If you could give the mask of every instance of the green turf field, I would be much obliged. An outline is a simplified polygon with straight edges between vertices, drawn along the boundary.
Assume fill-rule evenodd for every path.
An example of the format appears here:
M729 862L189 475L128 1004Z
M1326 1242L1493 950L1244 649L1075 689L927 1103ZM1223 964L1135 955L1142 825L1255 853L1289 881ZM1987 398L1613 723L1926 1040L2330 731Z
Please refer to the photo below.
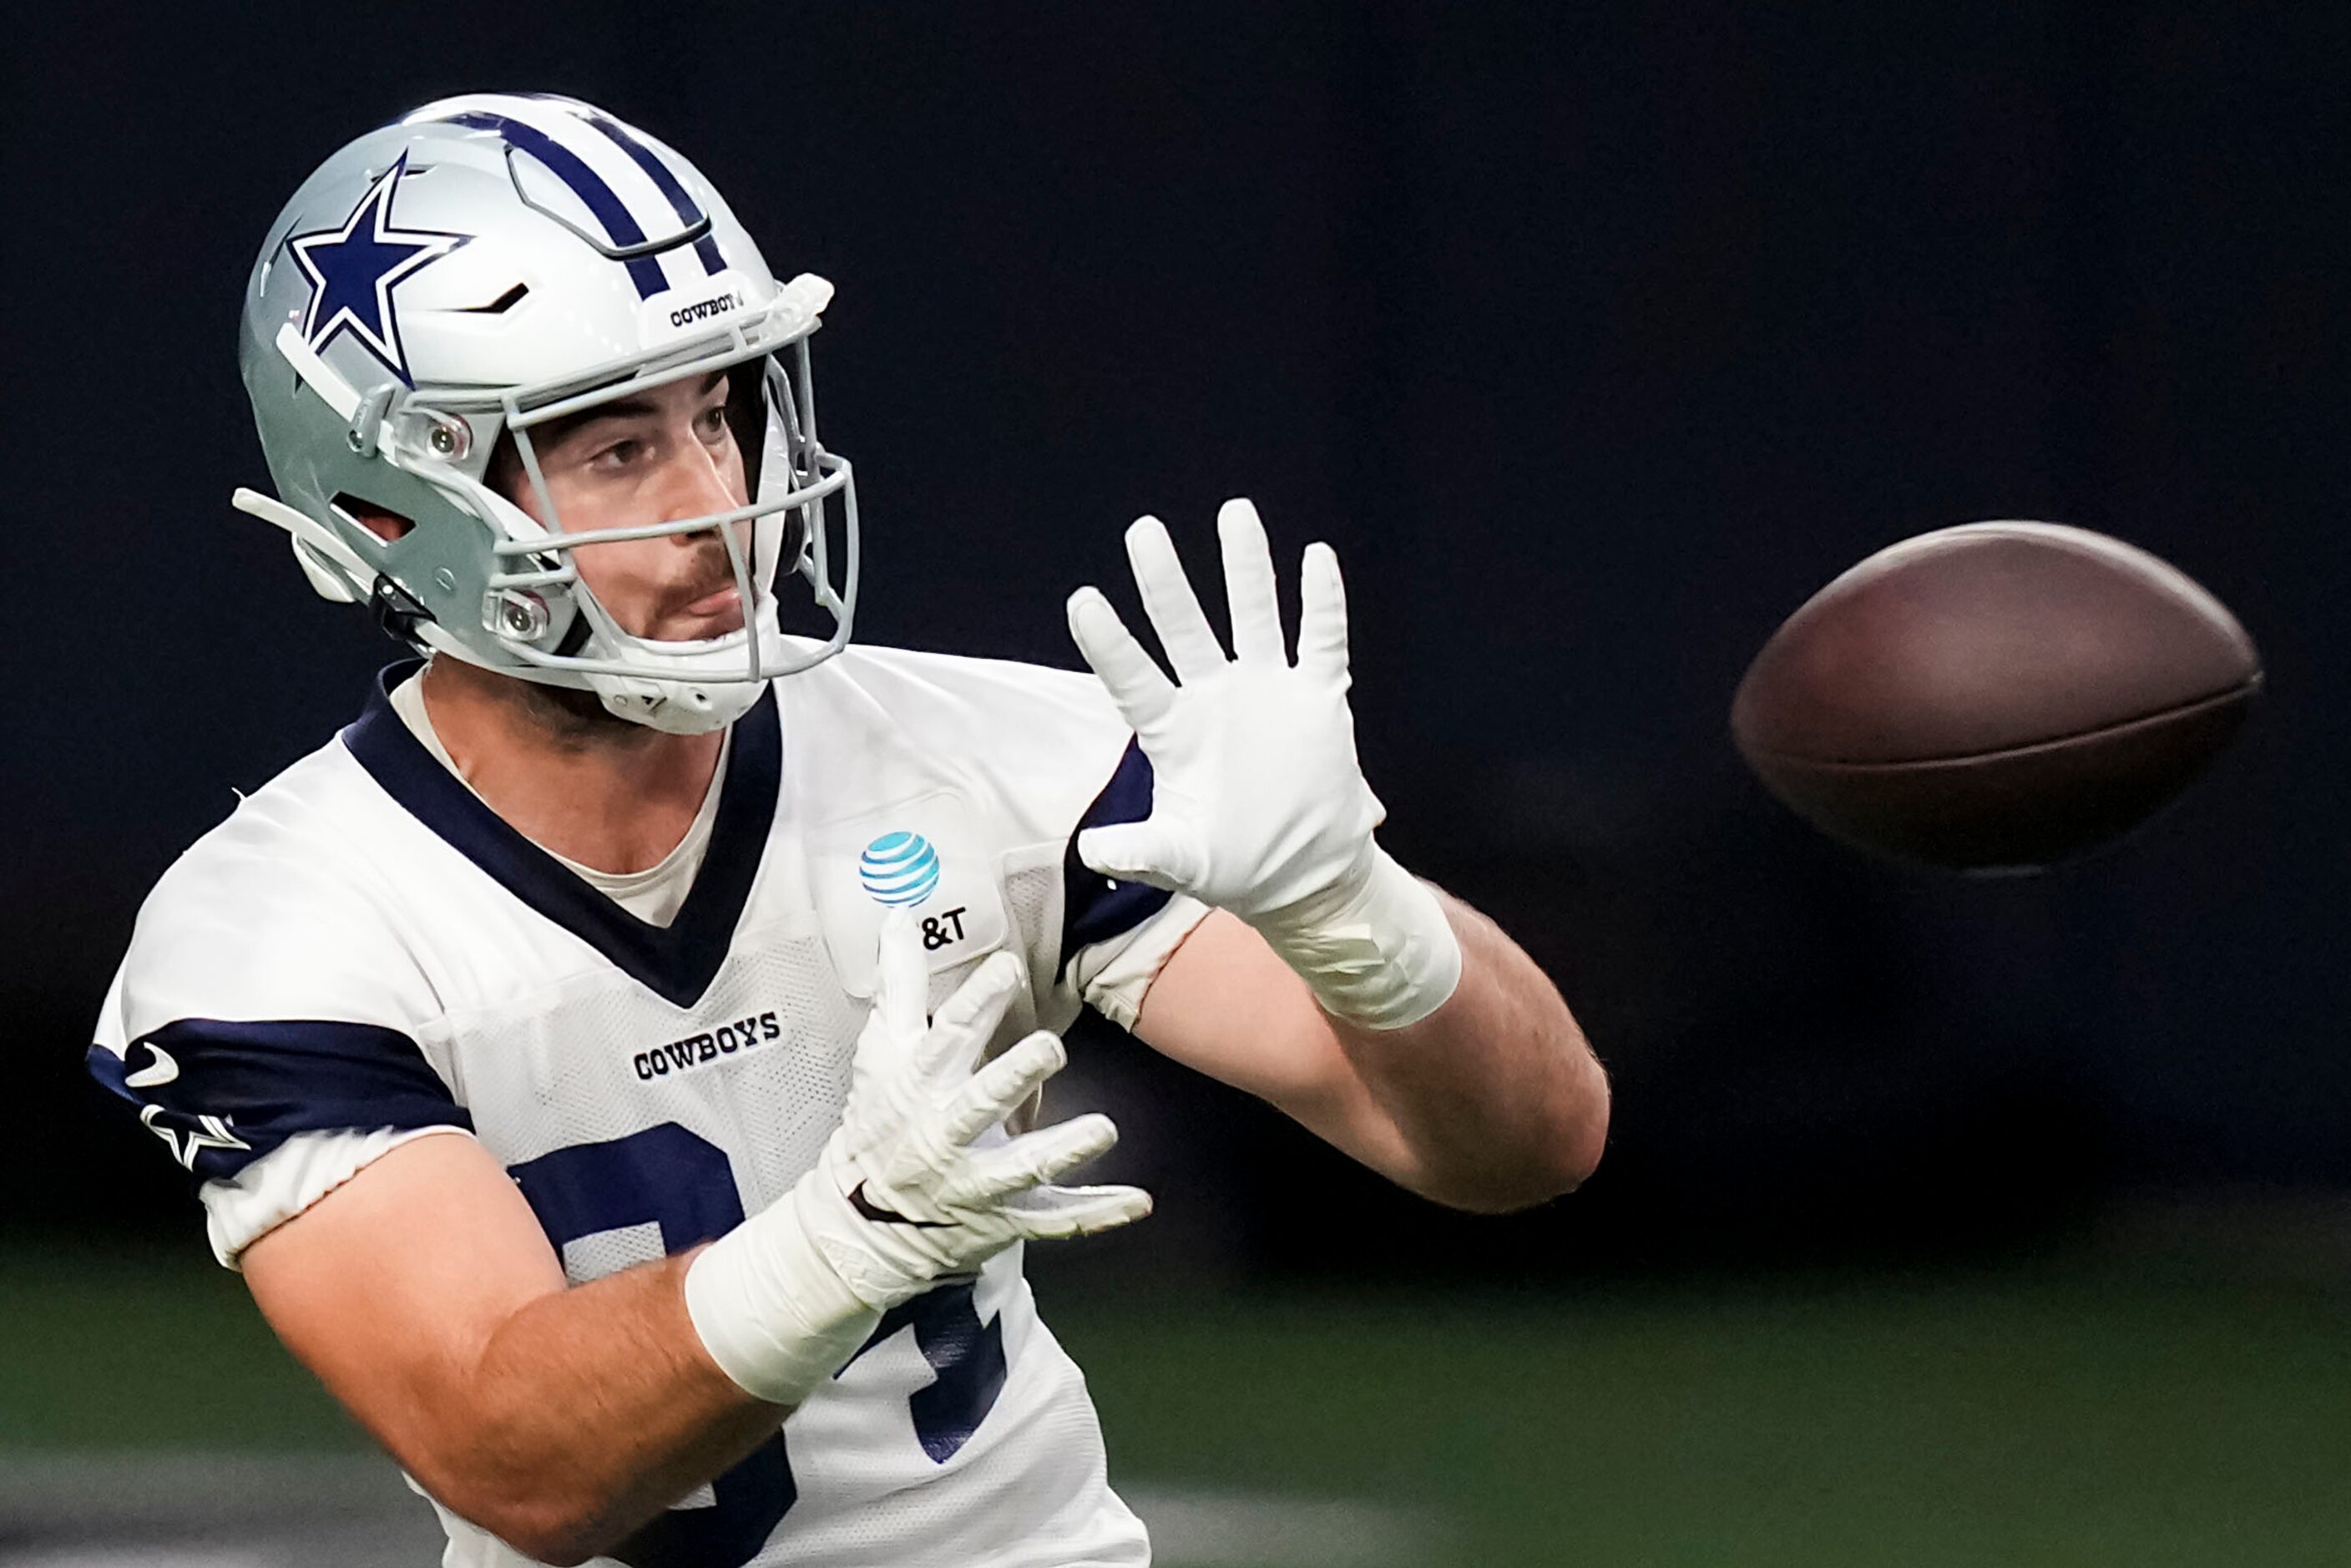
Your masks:
M2351 1563L2351 1297L2072 1274L1936 1281L1805 1282L1630 1291L1554 1301L1438 1295L1083 1300L1049 1278L1039 1288L1046 1314L1088 1372L1111 1443L1113 1475L1133 1481L1426 1508L1467 1563L1484 1564L2261 1564ZM0 1448L317 1450L361 1441L268 1339L235 1280L202 1262L41 1261L18 1252L0 1265Z

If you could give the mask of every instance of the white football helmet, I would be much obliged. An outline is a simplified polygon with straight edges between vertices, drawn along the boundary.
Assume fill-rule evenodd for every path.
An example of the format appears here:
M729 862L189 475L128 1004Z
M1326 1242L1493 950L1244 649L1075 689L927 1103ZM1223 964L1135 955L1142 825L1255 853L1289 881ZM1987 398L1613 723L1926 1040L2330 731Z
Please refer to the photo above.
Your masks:
M665 145L582 102L540 94L473 94L428 104L337 152L305 183L274 224L253 272L242 320L241 367L278 498L239 489L235 504L287 529L308 578L326 598L372 604L388 630L411 643L531 681L592 690L613 715L670 732L702 732L746 712L766 681L828 658L850 637L857 586L858 533L852 466L819 444L808 343L832 287L810 274L778 286L751 239L701 172ZM737 366L726 410L747 465L752 504L726 513L578 532L564 532L531 442L532 429L653 386ZM746 613L743 630L701 642L655 642L623 631L578 575L570 553L585 544L705 531L725 541ZM548 527L485 483L493 451L509 436ZM776 592L785 574L802 580L818 612L805 636L786 633ZM414 526L388 542L362 525L357 511L390 512ZM737 537L749 521L748 558Z

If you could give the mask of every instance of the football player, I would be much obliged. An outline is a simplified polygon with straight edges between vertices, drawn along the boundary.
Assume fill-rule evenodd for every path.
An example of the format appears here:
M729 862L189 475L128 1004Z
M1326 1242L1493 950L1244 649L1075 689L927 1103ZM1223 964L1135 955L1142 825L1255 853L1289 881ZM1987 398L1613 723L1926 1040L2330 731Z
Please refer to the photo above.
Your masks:
M1573 1188L1599 1157L1605 1082L1561 997L1499 929L1389 860L1353 742L1342 581L1326 546L1306 551L1295 656L1284 641L1265 532L1245 501L1219 515L1229 657L1155 519L1129 530L1128 554L1171 679L1092 588L1069 601L1087 674L848 644L858 570L853 476L819 440L808 344L831 288L806 274L782 283L704 176L664 143L581 102L489 93L432 103L336 152L293 196L260 250L243 315L242 369L277 494L236 503L281 527L319 592L362 604L421 657L391 666L356 722L250 797L169 870L146 902L100 1023L91 1067L199 1181L212 1243L290 1349L390 1451L441 1514L453 1566L582 1563L1074 1568L1148 1562L1145 1531L1111 1489L1081 1375L1040 1321L1020 1270L1024 1242L1097 1232L1148 1212L1141 1190L1063 1183L1116 1135L1100 1114L1038 1126L1037 1092L1065 1060L1058 1035L1089 1004L1172 1057L1268 1100L1353 1156L1440 1203L1502 1211Z

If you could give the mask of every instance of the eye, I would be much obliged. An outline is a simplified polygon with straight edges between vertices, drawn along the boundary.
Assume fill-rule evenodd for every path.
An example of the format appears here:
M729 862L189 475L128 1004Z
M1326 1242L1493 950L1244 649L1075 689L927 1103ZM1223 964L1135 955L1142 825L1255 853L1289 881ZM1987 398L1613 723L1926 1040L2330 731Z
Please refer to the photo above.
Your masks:
M591 465L599 468L614 469L626 467L641 455L643 445L643 442L634 438L625 438L600 450L589 460Z
M697 419L697 429L704 439L715 442L728 433L724 404L719 403L704 410Z

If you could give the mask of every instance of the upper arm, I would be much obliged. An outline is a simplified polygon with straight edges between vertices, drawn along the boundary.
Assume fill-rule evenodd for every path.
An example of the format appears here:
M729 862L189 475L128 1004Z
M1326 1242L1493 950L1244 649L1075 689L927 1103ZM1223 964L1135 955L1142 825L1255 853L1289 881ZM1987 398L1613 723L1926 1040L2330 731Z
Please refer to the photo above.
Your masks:
M1413 1151L1393 1119L1378 1105L1309 988L1253 929L1228 911L1211 911L1169 956L1144 997L1133 1032L1160 1052L1217 1080L1262 1098L1350 1155L1407 1186L1415 1184Z
M300 1214L256 1240L242 1254L243 1271L260 1310L287 1346L402 1463L431 1487L474 1372L497 1327L529 1301L565 1289L563 1268L520 1192L493 1155L470 1135L455 1133L421 1136L382 1155Z

